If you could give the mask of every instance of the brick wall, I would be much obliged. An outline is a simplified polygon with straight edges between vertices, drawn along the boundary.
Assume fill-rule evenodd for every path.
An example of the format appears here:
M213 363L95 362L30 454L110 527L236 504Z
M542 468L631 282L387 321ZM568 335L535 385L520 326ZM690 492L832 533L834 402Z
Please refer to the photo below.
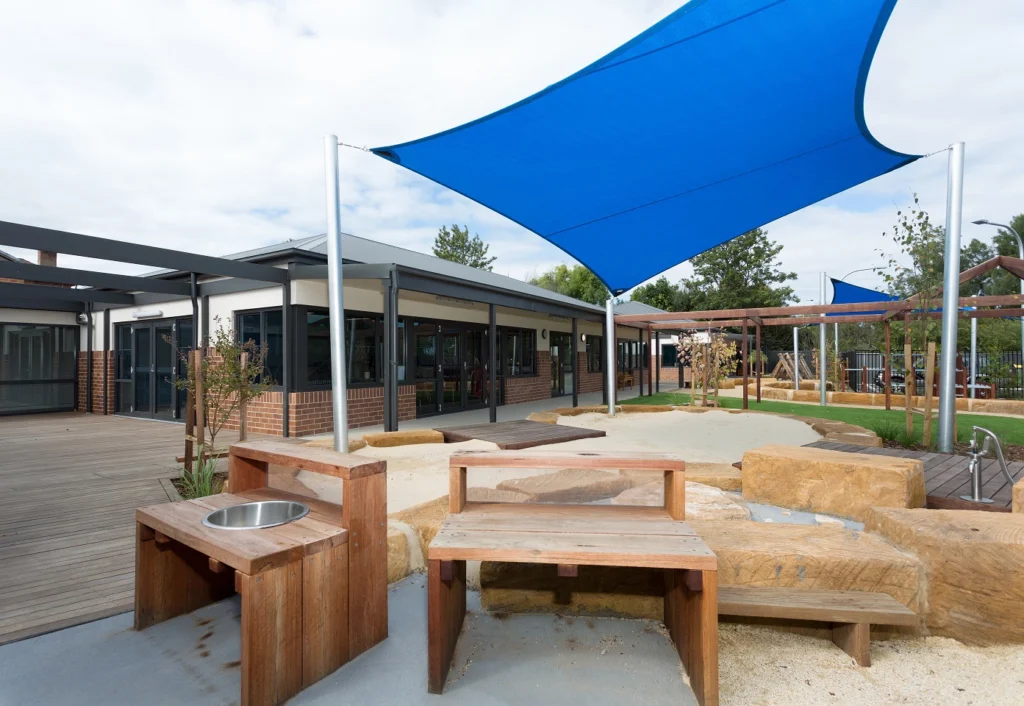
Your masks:
M536 374L531 376L504 378L504 404L509 405L549 398L551 397L551 364L549 351L537 351L535 364Z
M114 351L109 351L107 355L107 386L104 392L103 379L104 357L103 351L92 351L92 412L96 414L103 414L104 396L108 401L108 414L113 414L115 410L114 389ZM86 388L87 384L87 352L79 352L77 362L78 368L77 372L78 376L76 394L76 410L82 412L87 410Z
M580 351L577 356L577 368L580 372L579 389L580 393L599 392L603 389L604 381L604 375L602 371L594 372L588 371L588 365L586 351Z

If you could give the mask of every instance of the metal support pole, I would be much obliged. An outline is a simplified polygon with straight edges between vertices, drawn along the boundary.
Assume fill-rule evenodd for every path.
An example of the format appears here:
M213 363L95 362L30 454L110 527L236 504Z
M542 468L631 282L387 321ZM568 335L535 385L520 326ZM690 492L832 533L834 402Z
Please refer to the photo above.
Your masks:
M399 381L398 360L400 356L397 333L398 327L398 299L399 291L398 274L395 268L392 268L386 281L385 294L384 348L385 360L384 372L385 376L384 392L385 396L385 431L397 431L399 427L398 411L399 407L399 397L398 393Z
M293 328L293 318L291 310L291 285L289 281L282 285L282 337L283 341L282 350L282 437L286 438L290 436L289 428L290 420L291 367L293 363L292 349L294 337Z
M653 367L656 363L654 358L655 352L652 337L652 332L649 323L647 330L647 350L644 358L648 367L647 369L648 379L648 396L654 395L657 391L654 386L653 373Z
M497 383L498 351L497 326L496 323L496 305L492 303L489 306L489 331L488 335L489 347L489 379L490 383L489 402L489 423L497 423L497 418L496 409L498 396Z
M330 312L330 329L333 421L334 427L334 450L343 453L348 453L347 386L346 374L343 288L342 245L341 241L338 148L338 141L336 135L329 135L324 137L327 228L327 241L328 301Z
M602 345L604 345L606 349L603 353L603 356L605 360L605 367L607 367L608 354L607 354L607 348L610 344L611 338L610 339L611 334L608 325L607 317L606 315L602 321ZM602 395L602 404L607 406L609 398L607 380L601 385ZM598 356L602 355L602 351L598 350Z
M197 273L194 272L190 274L190 293L192 313L192 346L193 350L197 350L199 346L199 290Z
M969 383L970 398L975 399L975 387L977 383L977 338L978 320L975 316L971 318L970 355L970 385Z
M211 324L209 295L203 295L201 304L202 318L202 338L201 336L202 348L204 349L209 347L209 340Z
M744 410L748 409L748 331L747 320L744 318L742 329L742 351L741 355L742 361L743 382L742 399L742 407Z
M644 396L644 383L643 338L643 330L638 328L638 349L637 354L639 394L639 398Z
M653 390L656 392L660 392L660 373L662 365L662 354L660 340L660 332L655 331L654 336L654 346L655 350L653 352L656 357L653 359L652 364L655 368L655 384Z
M93 409L92 383L93 379L93 340L94 336L93 313L93 303L89 302L86 307L86 311L88 319L87 332L86 381L86 389L85 393L86 399L85 409L87 413L92 413Z
M820 398L820 406L826 406L827 394L827 325L824 323L826 315L822 314L822 322L819 326L819 376ZM820 276L820 297L819 302L824 305L826 293L826 275L823 271Z
M964 142L958 142L950 146L948 171L944 284L942 311L941 359L938 450L942 453L951 453L955 440L955 406L956 350L958 315L964 157Z
M793 364L794 390L799 390L799 375L799 346L798 327L793 327Z
M615 339L616 329L614 319L614 299L610 296L606 303L606 329L608 333L606 359L606 382L608 413L611 417L615 415L615 388L616 374L615 365L616 343Z
M572 387L572 407L578 407L580 367L579 358L579 344L580 342L578 328L578 320L574 317L572 320L572 347L571 345L572 357L573 384Z
M757 356L757 361L755 365L756 377L756 402L761 403L761 378L763 374L764 358L761 348L761 325L757 324L755 329Z
M109 377L110 357L109 341L110 327L110 309L106 308L103 312L103 393L103 403L102 412L105 416L109 413L108 408Z

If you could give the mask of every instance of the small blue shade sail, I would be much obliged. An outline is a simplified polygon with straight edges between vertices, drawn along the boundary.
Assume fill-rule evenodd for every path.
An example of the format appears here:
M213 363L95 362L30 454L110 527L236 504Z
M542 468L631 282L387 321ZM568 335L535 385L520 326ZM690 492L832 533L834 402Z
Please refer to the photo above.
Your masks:
M863 97L870 61L896 0L692 0L664 20L581 71L509 107L456 128L404 144L376 148L371 151L489 207L543 237L588 267L618 294L683 261L754 228L913 161L918 157L887 150L870 135L863 117Z
M832 304L846 304L897 301L901 298L874 290L850 284L830 277L833 290ZM883 314L886 310L862 311L841 314L828 314L828 316L841 316Z

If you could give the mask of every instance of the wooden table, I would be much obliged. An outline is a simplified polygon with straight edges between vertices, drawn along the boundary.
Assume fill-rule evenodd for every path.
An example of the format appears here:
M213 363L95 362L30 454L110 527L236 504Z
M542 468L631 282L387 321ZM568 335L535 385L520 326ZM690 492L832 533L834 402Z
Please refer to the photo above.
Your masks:
M145 507L137 510L135 628L141 630L239 592L242 600L241 703L245 706L278 705L387 637L386 464L381 461L275 441L259 441L232 445L230 455L228 493L182 502ZM304 518L276 527L254 530L220 530L202 526L202 518L212 510L255 500L289 499L310 505L312 511ZM342 481L344 503L340 506L267 487L270 463L336 476Z
M717 557L683 519L685 511L685 465L679 458L665 454L580 452L470 452L452 455L450 466L450 514L428 548L428 692L442 693L465 616L467 560L555 564L559 576L576 577L579 565L658 568L665 570L665 621L700 705L715 706L718 702L718 642ZM472 467L561 469L567 468L655 470L665 472L665 506L661 508L602 505L467 503L467 470Z

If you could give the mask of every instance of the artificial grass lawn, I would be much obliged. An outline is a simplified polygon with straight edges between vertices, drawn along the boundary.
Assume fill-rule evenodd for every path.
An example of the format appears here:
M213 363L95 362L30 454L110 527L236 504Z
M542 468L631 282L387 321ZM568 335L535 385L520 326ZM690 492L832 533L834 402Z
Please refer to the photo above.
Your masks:
M871 430L879 423L888 420L897 424L902 429L905 417L903 409L889 410L832 406L822 407L812 404L765 400L759 403L751 396L747 405L750 410L828 419L850 423ZM971 414L957 412L958 441L967 443L971 435L971 427L975 425L987 428L997 434L1004 444L1024 445L1024 420L1018 418ZM620 402L626 405L684 405L689 403L690 395L683 393L658 393L652 396L634 398ZM730 409L742 409L742 398L719 396L719 406ZM915 434L920 438L923 425L922 415L914 415ZM933 442L937 434L937 419L933 424Z

